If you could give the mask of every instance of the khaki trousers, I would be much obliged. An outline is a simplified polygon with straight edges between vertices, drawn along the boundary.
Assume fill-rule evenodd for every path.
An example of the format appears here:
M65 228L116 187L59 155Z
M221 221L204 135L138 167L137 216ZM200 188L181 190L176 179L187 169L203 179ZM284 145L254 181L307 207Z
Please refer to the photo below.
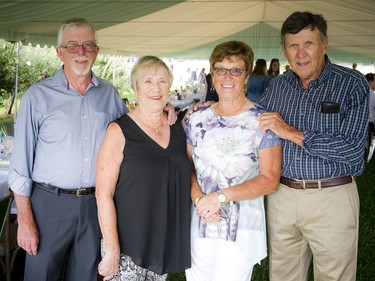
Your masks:
M280 184L277 191L267 196L267 215L270 263L270 281L306 281L310 262L313 257L314 280L319 281L339 280L344 281L355 281L356 275L359 213L359 198L356 184L354 180L352 183L328 188L299 190Z

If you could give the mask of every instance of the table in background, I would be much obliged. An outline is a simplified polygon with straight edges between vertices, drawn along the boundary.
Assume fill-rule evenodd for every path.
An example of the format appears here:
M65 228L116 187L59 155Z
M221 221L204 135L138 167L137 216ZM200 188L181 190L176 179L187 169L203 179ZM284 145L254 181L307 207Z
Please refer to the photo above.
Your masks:
M1 159L0 162L0 198L5 197L8 193L8 177L9 163L9 159ZM15 214L17 213L16 210L15 202L13 202L11 208L11 214Z
M169 101L174 107L178 107L180 111L181 110L184 110L185 108L190 106L194 100L200 100L200 102L202 102L202 98L204 98L204 93L196 92L198 93L193 93L189 94L182 99L180 100L176 99L176 97L175 96L171 96L169 99Z

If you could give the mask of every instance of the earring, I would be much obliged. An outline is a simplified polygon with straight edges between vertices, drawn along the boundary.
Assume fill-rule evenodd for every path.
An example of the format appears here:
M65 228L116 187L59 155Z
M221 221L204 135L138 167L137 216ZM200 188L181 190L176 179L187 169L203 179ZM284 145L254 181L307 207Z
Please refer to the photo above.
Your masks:
M215 88L212 86L211 85L210 92L213 93L215 92Z

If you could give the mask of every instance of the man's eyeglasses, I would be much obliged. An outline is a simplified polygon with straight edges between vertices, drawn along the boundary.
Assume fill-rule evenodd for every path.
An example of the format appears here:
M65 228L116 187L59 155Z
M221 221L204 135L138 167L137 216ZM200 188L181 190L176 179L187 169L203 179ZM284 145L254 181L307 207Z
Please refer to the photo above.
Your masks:
M245 69L238 68L236 67L229 69L222 67L215 67L214 70L215 74L217 74L219 76L223 76L229 71L231 75L236 77L241 76L244 70Z
M78 52L79 48L82 47L85 52L89 52L90 53L96 51L97 47L97 45L93 43L85 43L81 44L72 44L62 45L59 47L64 48L65 48L68 53L74 53Z

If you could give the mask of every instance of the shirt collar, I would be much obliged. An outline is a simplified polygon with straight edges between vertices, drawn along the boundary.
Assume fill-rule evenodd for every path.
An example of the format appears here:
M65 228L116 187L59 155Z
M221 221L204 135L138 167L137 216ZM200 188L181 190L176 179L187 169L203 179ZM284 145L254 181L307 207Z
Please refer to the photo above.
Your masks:
M313 81L310 82L310 86L317 86L323 83L329 78L331 72L332 66L332 64L329 59L327 55L326 54L324 58L325 60L325 64L323 69L321 73L317 79Z
M62 66L55 74L52 78L52 82L54 85L58 85L62 86L68 90L70 89L70 85L66 78L66 77L63 70L64 66ZM99 86L100 84L98 77L92 72L91 71L92 75L91 82L88 88L94 86Z
M324 58L325 60L325 64L323 69L317 79L310 82L309 87L315 87L323 83L329 78L332 68L332 64L329 59L327 55L326 54ZM301 82L299 76L293 72L293 75L295 82L296 85L301 85Z

